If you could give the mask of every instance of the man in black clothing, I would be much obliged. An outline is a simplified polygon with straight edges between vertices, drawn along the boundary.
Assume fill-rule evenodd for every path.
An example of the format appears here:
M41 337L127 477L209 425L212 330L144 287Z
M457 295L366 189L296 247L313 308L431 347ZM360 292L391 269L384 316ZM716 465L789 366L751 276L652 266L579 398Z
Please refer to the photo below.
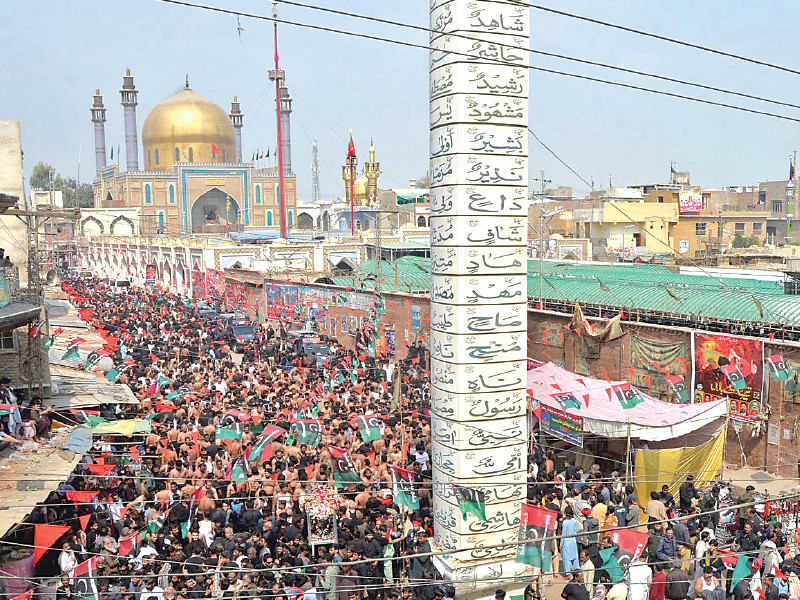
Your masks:
M692 502L694 499L699 498L699 495L695 488L693 483L694 477L689 475L684 483L680 486L679 493L679 500L680 508L686 511L691 511L692 507Z
M764 575L764 581L765 585L763 590L766 598L766 600L779 600L779 592L778 588L775 584L774 579L774 575L770 573Z
M567 600L589 600L589 593L584 583L583 571L579 570L574 570L572 573L572 578L564 587L561 594L562 599Z
M760 543L759 536L754 533L752 523L745 521L744 530L737 533L737 538L741 551L752 556L759 549Z
M753 598L752 593L750 587L751 579L751 575L747 575L737 583L732 592L733 600L752 600Z

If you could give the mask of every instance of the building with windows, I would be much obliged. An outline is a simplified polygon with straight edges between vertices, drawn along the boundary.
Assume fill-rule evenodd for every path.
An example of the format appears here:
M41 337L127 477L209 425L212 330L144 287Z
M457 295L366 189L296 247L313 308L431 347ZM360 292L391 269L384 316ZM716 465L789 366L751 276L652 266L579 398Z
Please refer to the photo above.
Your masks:
M258 161L243 161L241 136L244 120L237 97L233 97L229 114L187 86L174 95L155 106L145 118L141 132L143 169L139 169L139 138L136 119L138 93L129 70L123 80L121 94L124 116L126 162L123 168L118 151L114 162L107 164L105 137L106 108L99 90L95 94L91 114L95 129L96 178L94 182L94 209L82 210L81 229L83 233L101 235L171 234L175 235L220 234L252 230L279 229L281 216L279 201L279 173L277 167L261 168ZM284 166L286 227L290 229L296 226L297 209L295 176ZM291 139L284 149L291 153Z

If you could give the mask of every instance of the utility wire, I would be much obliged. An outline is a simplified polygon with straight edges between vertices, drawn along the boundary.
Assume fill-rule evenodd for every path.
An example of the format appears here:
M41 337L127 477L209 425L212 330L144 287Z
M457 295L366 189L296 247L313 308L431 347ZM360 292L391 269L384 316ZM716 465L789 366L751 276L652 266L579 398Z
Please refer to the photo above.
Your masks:
M234 15L288 25L387 43L402 46L429 50L439 50L428 45L404 41L329 27L288 20L223 8L193 3L185 0L152 0L159 2ZM566 72L532 65L512 65L520 68L524 68L535 71L552 74L646 92L744 112L800 123L800 118L704 99L677 93L649 88L642 86ZM465 53L453 51L441 51L444 53L468 58L475 60L475 56ZM507 66L511 63L489 59L484 59L488 62L502 64Z
M520 50L544 56L623 72L631 74L699 88L788 107L800 109L800 105L771 99L759 96L689 81L599 62L515 45L501 43L495 40L486 40L463 33L455 32L444 32L417 25L320 6L313 5L292 0L281 0L281 4L289 5L354 18L415 30L435 35L443 35L465 39L471 42L478 42L489 43L498 47Z
M587 22L606 27L616 29L643 36L711 53L761 66L778 70L800 76L800 71L791 68L729 52L669 37L662 35L585 16L535 4L520 3L519 4L533 9Z

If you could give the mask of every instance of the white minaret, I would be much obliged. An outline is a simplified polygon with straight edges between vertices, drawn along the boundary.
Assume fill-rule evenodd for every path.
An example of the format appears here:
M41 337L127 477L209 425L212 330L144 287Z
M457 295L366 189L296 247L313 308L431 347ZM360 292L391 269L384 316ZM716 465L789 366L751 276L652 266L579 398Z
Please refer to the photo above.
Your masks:
M522 505L526 497L527 442L530 430L526 411L527 299L528 112L530 9L518 1L430 0L431 51L430 56L430 169L431 301L430 305L433 466L433 508L436 543L441 550L466 567L478 560L513 566ZM483 492L492 526L471 514L462 519L454 485Z
M123 85L120 91L124 115L125 144L126 152L126 165L127 171L139 171L138 156L138 139L136 117L136 107L138 104L138 92L135 88L133 78L130 73L130 69L126 69L126 73L123 79Z
M95 138L96 171L98 175L102 169L106 167L106 149L104 125L106 121L106 108L104 107L103 100L99 89L96 89L94 100L91 110L91 119L94 124Z
M228 115L233 125L235 133L235 145L234 154L235 152L234 162L238 163L242 163L242 139L243 115L241 111L237 96L234 96L231 106L231 111Z

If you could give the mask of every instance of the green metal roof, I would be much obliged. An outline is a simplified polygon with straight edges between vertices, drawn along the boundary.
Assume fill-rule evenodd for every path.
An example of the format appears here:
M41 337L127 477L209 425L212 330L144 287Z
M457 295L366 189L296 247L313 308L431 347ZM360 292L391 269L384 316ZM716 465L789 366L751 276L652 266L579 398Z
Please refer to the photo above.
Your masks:
M642 310L667 312L700 317L771 323L783 325L800 325L800 296L785 295L780 282L749 279L677 274L660 265L616 265L574 264L545 261L543 265L544 281L542 292L545 299L551 301L576 302L619 307L626 311ZM391 262L381 261L380 289L385 292L427 293L430 286L430 258L407 256ZM375 261L361 261L358 272L351 275L332 278L335 285L363 290L375 290ZM528 293L531 298L539 297L539 263L533 260L528 262ZM395 285L395 264L397 268L397 285Z

